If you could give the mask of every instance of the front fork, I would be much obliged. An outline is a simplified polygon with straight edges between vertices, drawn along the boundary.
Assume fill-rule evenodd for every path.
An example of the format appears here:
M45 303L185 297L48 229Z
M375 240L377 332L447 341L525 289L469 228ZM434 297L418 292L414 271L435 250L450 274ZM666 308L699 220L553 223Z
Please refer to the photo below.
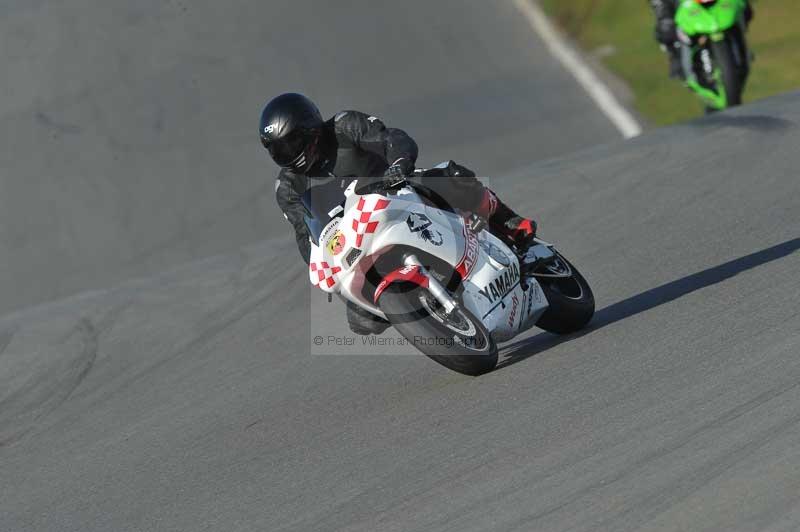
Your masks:
M727 95L718 68L714 65L708 41L700 45L692 44L682 44L680 51L682 65L685 75L685 84L693 91L711 108L719 110L727 108ZM713 79L716 90L710 88L701 83L694 70L695 56L699 54L706 79Z
M422 264L414 254L410 254L405 257L404 262L405 266L415 266L419 268L419 272L426 276L428 280L428 289L431 294L442 306L448 315L452 313L458 306L456 302L449 293L427 269Z

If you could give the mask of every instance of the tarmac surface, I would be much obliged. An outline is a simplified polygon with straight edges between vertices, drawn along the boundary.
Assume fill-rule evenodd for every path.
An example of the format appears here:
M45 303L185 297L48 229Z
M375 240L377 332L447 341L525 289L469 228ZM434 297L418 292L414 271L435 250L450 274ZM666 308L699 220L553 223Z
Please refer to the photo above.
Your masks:
M159 273L10 313L0 319L0 531L254 530L289 531L666 531L795 530L800 527L800 244L800 92L528 166L502 165L502 138L477 134L462 141L424 119L422 90L415 99L380 105L386 116L405 116L425 140L441 138L433 153L502 168L492 186L522 212L537 214L543 235L578 266L595 290L598 312L586 332L565 338L536 332L502 347L499 369L476 379L455 374L421 356L317 356L311 328L323 312L331 332L348 334L340 306L312 291L286 227L277 226L260 242ZM550 113L564 133L559 141L532 125L504 124L530 140L528 158L614 134L597 114L597 132L591 134L591 110L570 116L574 107L558 100L546 109L526 107L524 113ZM557 80L520 70L505 53L519 45L537 62L536 42L502 3L496 5L508 26L476 32L486 47L506 47L482 63L524 83L501 85L522 99L525 87ZM263 89L249 86L227 116L217 100L213 116L227 124L230 164L252 133L234 122L248 119ZM231 46L250 33L281 42L287 27L252 20L243 14L230 26ZM446 80L458 95L452 75L482 60L473 49L470 62L443 61L464 43L414 60L453 68ZM439 15L424 19L403 10L395 15L427 38L422 25L435 26ZM477 3L453 12L478 27L489 14ZM32 2L3 14L11 20L56 4ZM485 96L467 81L462 105L473 105ZM345 16L322 7L315 11L317 21L345 21ZM223 20L244 2L206 10ZM197 13L192 3L167 2L165 8ZM358 81L391 88L390 77L366 78ZM223 85L210 60L207 82ZM402 48L398 43L387 65L397 65ZM260 154L247 152L254 170L262 164ZM307 66L297 63L296 80L309 74ZM159 17L144 17L139 24L159 26ZM347 61L362 65L373 49ZM330 96L324 107L348 107ZM218 90L201 84L199 98ZM386 35L365 29L373 42ZM372 102L394 100L371 92ZM6 140L8 113L1 119ZM569 100L567 84L558 93Z
M342 3L301 0L164 1L80 0L13 0L0 3L0 147L0 314L136 277L158 273L171 266L229 251L257 241L284 235L288 228L274 204L274 176L278 173L257 139L258 118L265 101L285 91L301 91L315 99L326 117L353 108L380 116L389 125L406 129L422 147L420 162L429 166L450 157L493 177L528 163L619 138L619 134L548 52L510 1L414 0L398 4L361 0Z

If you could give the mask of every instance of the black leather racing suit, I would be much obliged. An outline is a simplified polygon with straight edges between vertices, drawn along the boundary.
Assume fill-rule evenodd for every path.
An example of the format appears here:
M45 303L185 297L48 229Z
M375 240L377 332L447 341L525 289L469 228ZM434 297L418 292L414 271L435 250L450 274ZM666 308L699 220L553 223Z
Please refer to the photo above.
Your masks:
M325 123L320 144L320 155L317 162L307 174L297 174L285 169L279 173L276 184L276 199L285 217L293 226L299 251L306 263L310 261L310 246L308 230L304 222L305 211L301 201L302 194L316 182L343 178L349 181L357 177L381 177L392 163L403 158L415 163L418 153L418 147L412 138L400 129L388 128L378 118L356 111L342 111ZM472 175L438 179L425 184L456 207L471 211L480 202L484 194L484 186ZM388 322L347 301L347 318L351 330L358 334L380 334L389 326ZM501 205L507 218L514 213Z
M418 147L412 138L401 129L387 128L378 118L356 111L342 111L325 123L320 145L320 155L318 161L308 174L297 174L285 169L280 170L276 184L276 199L285 217L294 228L297 244L304 261L309 263L310 247L308 230L304 222L305 211L300 199L305 191L312 186L336 178L350 181L357 177L380 177L393 162L403 157L415 163L418 153ZM474 176L460 176L456 178L439 178L434 185L438 194L447 199L456 207L470 211L482 199L484 186Z

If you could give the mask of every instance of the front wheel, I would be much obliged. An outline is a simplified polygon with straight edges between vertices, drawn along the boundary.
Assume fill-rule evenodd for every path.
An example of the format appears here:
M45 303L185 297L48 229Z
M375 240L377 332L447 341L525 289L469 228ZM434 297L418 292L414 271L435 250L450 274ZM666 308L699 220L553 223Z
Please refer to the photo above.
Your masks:
M449 316L435 298L425 288L407 283L399 283L389 287L380 297L380 307L388 319L401 335L425 355L442 365L452 370L466 375L477 376L492 370L496 366L498 358L497 346L480 321L464 307L458 307Z
M726 103L728 107L740 105L742 102L742 97L744 78L742 63L745 59L742 57L737 57L737 54L742 55L732 37L728 36L727 38L719 42L712 43L712 53L720 72L721 81L724 88L726 99Z
M567 334L575 332L586 326L593 316L595 309L595 303L592 291L587 282L577 269L556 251L555 259L533 274L541 287L550 306L535 324L540 328L556 334Z

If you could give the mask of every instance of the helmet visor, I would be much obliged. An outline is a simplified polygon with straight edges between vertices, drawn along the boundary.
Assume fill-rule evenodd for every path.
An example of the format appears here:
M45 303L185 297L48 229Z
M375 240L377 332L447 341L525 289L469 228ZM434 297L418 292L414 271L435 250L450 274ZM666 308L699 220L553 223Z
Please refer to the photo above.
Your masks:
M287 167L301 155L305 150L308 139L303 131L297 131L284 138L264 142L265 146L268 150L275 163L282 167Z

